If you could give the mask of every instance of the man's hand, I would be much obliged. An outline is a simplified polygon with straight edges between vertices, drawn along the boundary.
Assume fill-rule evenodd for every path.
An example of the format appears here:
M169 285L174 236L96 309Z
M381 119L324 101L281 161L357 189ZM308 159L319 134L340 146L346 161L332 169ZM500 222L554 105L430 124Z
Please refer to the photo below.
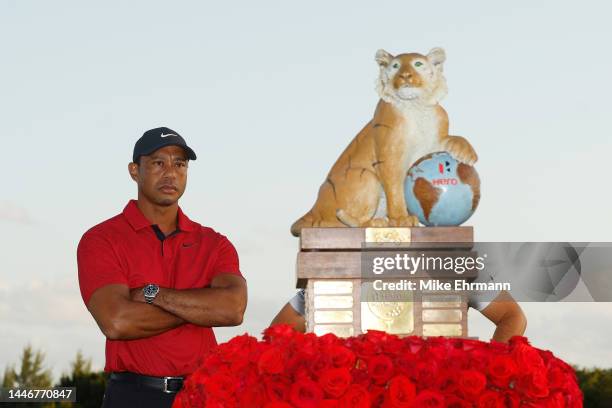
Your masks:
M134 288L130 289L130 300L134 301L135 302L146 303L144 296L144 291L143 293L144 286L142 287Z
M480 312L497 326L493 336L493 340L501 342L507 342L512 336L522 336L525 332L527 321L525 315L520 307L508 292L502 291L488 306Z

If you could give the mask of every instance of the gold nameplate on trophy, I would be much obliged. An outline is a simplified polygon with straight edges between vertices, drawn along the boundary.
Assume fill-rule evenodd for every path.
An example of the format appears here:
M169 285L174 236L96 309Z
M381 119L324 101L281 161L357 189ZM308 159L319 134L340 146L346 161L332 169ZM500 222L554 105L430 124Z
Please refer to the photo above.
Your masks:
M353 306L353 297L349 295L344 296L324 295L316 295L314 298L314 305L315 309L351 309Z
M333 280L318 280L314 282L314 295L325 295L348 294L352 294L353 290L353 285L351 281Z
M365 228L365 243L411 243L411 230L408 228Z

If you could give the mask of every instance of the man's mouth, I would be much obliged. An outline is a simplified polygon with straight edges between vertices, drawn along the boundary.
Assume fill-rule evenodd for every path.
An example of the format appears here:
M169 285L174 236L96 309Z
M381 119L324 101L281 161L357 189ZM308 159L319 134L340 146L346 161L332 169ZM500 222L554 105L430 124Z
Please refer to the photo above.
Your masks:
M171 194L176 192L179 190L173 185L163 185L159 187L159 190L165 193Z

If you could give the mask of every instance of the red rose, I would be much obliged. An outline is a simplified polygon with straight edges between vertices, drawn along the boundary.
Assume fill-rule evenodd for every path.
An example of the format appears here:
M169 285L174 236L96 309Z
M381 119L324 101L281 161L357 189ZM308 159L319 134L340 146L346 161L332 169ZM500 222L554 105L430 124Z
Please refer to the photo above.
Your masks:
M324 400L320 403L319 408L337 408L338 406L338 402L337 400L327 399L325 400Z
M468 399L472 400L479 396L485 388L486 384L486 377L481 373L477 371L473 370L463 370L460 374L458 381L458 385L461 393Z
M505 408L504 399L499 393L491 390L487 390L478 397L477 404L477 408Z
M445 394L445 400L446 408L472 408L474 405L454 395L450 394Z
M485 373L487 372L488 365L492 355L490 351L483 347L480 347L473 350L469 353L469 360L468 364L470 369Z
M368 330L364 337L367 341L377 344L384 344L392 335L389 334L383 331L375 330Z
M365 387L369 387L371 383L371 378L369 374L368 375L367 367L363 366L362 367L353 369L351 372L352 373L353 381L354 384L359 384ZM361 361L362 360L358 360L358 365Z
M318 383L327 395L332 398L338 398L342 396L352 381L352 376L347 368L330 368L330 369L323 370L319 376Z
M517 391L512 390L510 391L505 391L503 394L505 401L505 407L510 408L518 408L521 404L521 398Z
M415 353L419 352L424 345L425 344L425 340L421 337L417 336L408 336L403 339L404 344L407 349L410 350L411 353Z
M328 333L323 335L318 338L319 345L322 347L327 347L339 344L342 341L335 334L331 333Z
M545 366L542 358L537 350L528 344L519 343L512 351L512 356L517 366L518 371L522 373L527 373L537 371L541 372L545 370Z
M509 341L509 345L512 347L516 346L520 344L530 345L530 344L527 338L522 336L513 336Z
M396 336L389 336L385 342L382 345L383 352L393 358L398 355L405 354L406 350L404 346L404 342L400 338Z
M477 340L467 339L460 339L460 344L461 348L465 351L470 351L483 348L483 346L481 342Z
M401 375L393 378L389 381L387 391L385 396L383 408L408 408L412 406L416 396L416 386L406 377Z
M235 379L227 373L220 372L209 377L203 381L205 392L208 397L224 400L228 400L233 399L236 385Z
M296 408L317 408L323 399L323 392L319 386L314 381L303 379L293 384L290 390L290 401Z
M351 350L343 346L338 345L331 347L328 351L333 366L338 368L345 367L350 369L354 367L356 358L355 354Z
M415 370L416 374L415 376L415 380L421 388L433 387L436 381L438 373L438 363L435 361L424 361L420 360L416 365Z
M397 356L394 361L395 365L395 369L397 373L413 378L416 374L415 373L415 368L417 360L417 356L413 354L409 353L404 353L404 354Z
M263 407L266 408L292 408L292 406L288 403L281 401L271 401L273 402L269 402Z
M279 340L285 340L290 339L294 336L296 332L294 328L287 324L279 324L266 328L263 333L263 338L265 341L272 342Z
M277 347L272 347L267 350L261 354L259 358L258 365L258 369L260 374L279 374L283 372L285 367L284 362L283 354L282 350Z
M352 384L347 390L343 396L339 399L338 404L338 408L368 408L371 406L370 401L370 396L368 390L364 387L360 385L356 384Z
M265 391L264 387L260 384L261 385L249 386L245 387L242 391L238 393L239 397L239 407L260 407L264 405L267 400Z
M234 400L223 400L208 396L204 404L201 404L207 408L237 408L237 406ZM198 405L192 405L193 406L191 407L196 406Z
M415 398L413 408L439 408L445 407L445 399L443 395L436 391L432 390L422 390Z
M556 392L550 396L545 400L545 404L543 406L547 408L565 408L566 406L565 399L563 395L559 392Z
M288 399L290 387L291 384L287 380L280 378L266 378L264 381L264 385L266 390L266 394L269 400L274 401L284 401Z
M494 385L501 388L507 388L511 379L516 372L516 366L511 357L507 355L499 355L492 358L489 363L488 369L488 373Z
M372 406L376 407L380 407L383 403L386 391L386 386L371 384L368 389L370 396L370 402Z
M357 357L362 359L366 359L374 355L378 352L378 346L374 343L366 341L361 340L357 341L351 342L347 344L354 352Z
M558 367L552 367L548 372L548 384L551 389L562 389L571 381L565 371Z
M378 384L382 384L386 383L393 374L394 369L392 360L385 355L377 355L369 358L367 363L367 367L368 373L372 379L374 383Z
M175 398L171 407L172 408L189 408L189 407L187 399L187 394L183 392L177 394Z
M542 372L531 372L520 377L517 383L516 389L521 393L529 398L540 398L547 397L549 393L548 381L546 375Z

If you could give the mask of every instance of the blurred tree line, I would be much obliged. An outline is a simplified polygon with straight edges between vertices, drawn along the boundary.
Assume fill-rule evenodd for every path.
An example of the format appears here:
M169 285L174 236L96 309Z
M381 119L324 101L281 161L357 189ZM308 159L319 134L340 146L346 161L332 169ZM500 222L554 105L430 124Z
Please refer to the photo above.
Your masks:
M70 373L63 374L58 382L53 384L51 371L44 367L44 354L40 351L34 351L29 344L24 349L21 356L21 363L18 369L13 365L5 367L2 383L2 388L9 388L28 387L33 388L68 387L76 387L77 403L2 403L2 408L7 407L23 408L28 407L37 407L56 408L60 407L83 408L101 408L107 375L101 371L92 371L91 364L91 359L86 359L79 350L74 360L70 365Z
M107 376L103 371L91 371L91 359L86 359L79 350L74 360L70 365L70 373L62 375L59 381L55 386L62 387L77 387L77 403L48 403L44 404L14 403L4 403L1 408L12 407L21 408L31 406L54 408L62 407L83 408L97 408L101 407ZM44 367L44 354L40 351L34 351L31 346L26 346L22 352L20 368L16 369L14 365L5 367L1 388L34 387L48 388L54 386L50 370ZM595 369L576 368L577 375L580 387L584 394L584 408L607 408L612 407L612 369Z

